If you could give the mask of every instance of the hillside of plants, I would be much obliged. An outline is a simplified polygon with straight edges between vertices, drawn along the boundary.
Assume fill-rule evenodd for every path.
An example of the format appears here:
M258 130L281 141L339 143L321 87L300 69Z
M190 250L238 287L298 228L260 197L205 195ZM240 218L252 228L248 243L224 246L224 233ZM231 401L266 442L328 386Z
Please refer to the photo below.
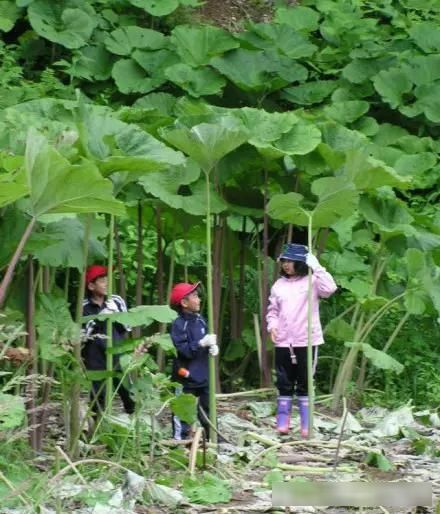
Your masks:
M440 208L440 3L436 0L304 0L300 2L249 0L232 3L184 0L0 0L0 514L56 513L117 514L180 512L285 512L271 505L271 484L284 480L429 481L437 500L440 493ZM319 306L325 339L314 380L314 426L308 440L299 438L295 411L291 434L283 438L275 432L274 350L265 322L270 287L279 276L278 254L286 242L308 245L337 282L338 291ZM219 427L210 443L201 439L199 429L187 446L171 440L171 411L191 423L197 419L194 396L176 395L170 372L174 349L168 329L176 314L167 303L175 282L202 282L202 312L219 341L220 355L209 362L217 393L211 419ZM122 371L88 371L83 367L85 268L93 263L109 266L109 291L126 298L129 312L105 316L108 326L117 321L132 326L132 334L120 348ZM88 390L97 378L107 382L106 412L95 426L89 427ZM128 385L137 408L133 416L123 413L111 386L114 376ZM292 512L353 512L355 508L297 507ZM383 506L361 512L404 512ZM436 512L435 505L410 512Z

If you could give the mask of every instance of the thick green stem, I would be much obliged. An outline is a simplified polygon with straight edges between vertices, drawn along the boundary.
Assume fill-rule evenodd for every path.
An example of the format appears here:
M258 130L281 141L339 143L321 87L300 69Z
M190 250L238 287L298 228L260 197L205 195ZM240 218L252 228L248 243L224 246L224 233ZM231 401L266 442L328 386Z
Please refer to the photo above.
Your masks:
M70 434L68 447L72 458L76 458L78 453L78 447L77 442L80 435L80 416L79 411L81 386L78 380L72 386L71 392L70 419ZM83 311L83 301L85 290L85 271L87 264L89 240L92 216L88 215L85 222L83 246L82 250L83 258L83 271L81 275L78 289L75 320L79 325ZM79 370L81 366L81 343L78 339L74 344L73 350L76 363L76 368Z
M368 320L360 333L358 339L356 341L364 342L371 332L380 320L386 313L392 305L405 296L406 293L403 293L390 300L385 304Z
M399 333L403 326L406 322L411 314L407 311L400 321L387 341L382 351L386 353L391 345L392 344Z
M114 216L110 215L109 237L108 258L108 287L107 292L108 298L111 298L113 291L113 259L114 237ZM110 375L106 380L106 402L105 400L106 411L111 413L112 409L112 399L113 379ZM107 321L107 350L111 350L113 346L112 327L112 322L109 318ZM106 351L106 368L107 372L113 372L113 356L111 351Z
M208 324L209 332L213 334L214 328L213 294L212 258L211 249L211 227L210 182L209 172L205 171L206 185L206 228L207 268L207 297L208 319ZM216 401L216 363L215 358L210 354L209 359L209 417L213 426L217 426ZM210 433L210 438L213 443L217 443L217 435L215 431L211 430Z
M0 310L3 306L7 296L7 292L12 281L15 269L19 261L25 246L33 230L34 226L36 222L36 218L32 217L23 234L17 247L11 260L8 265L7 270L0 284Z
M307 335L308 339L307 352L307 376L308 398L309 407L308 418L308 437L310 440L313 436L314 399L314 386L313 367L312 322L312 271L309 267L308 272L308 290L307 313ZM309 216L308 221L308 243L309 251L312 251L312 216Z

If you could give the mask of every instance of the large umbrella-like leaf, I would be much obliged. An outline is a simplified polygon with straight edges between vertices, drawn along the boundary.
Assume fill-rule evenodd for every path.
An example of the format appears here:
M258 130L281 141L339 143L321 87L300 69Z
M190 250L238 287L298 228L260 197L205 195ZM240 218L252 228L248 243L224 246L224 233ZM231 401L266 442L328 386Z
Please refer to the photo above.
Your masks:
M34 218L46 213L81 213L104 212L121 216L125 211L123 204L113 198L111 182L103 178L95 165L89 161L76 165L71 165L66 159L47 143L46 139L31 129L28 138L25 159L25 167L30 195L31 211Z
M307 204L301 194L295 193L282 194L273 196L268 204L268 212L271 217L290 223L297 225L308 226L310 216L315 227L327 227L341 218L351 215L358 204L358 193L353 184L341 177L326 177L314 181L312 185L312 193L318 197L317 202L313 205Z
M177 52L185 63L193 67L196 67L208 64L210 59L217 55L221 55L226 52L240 46L239 42L235 39L227 32L217 27L209 26L202 26L180 25L173 29L171 40L174 44Z
M190 129L178 126L160 129L160 134L165 140L191 157L200 165L205 172L209 172L221 158L245 142L248 136L246 128L236 118L223 116L215 123L204 123L194 126Z
M343 172L343 176L354 183L358 190L369 190L384 186L398 187L402 189L409 187L411 183L411 179L400 175L392 168L380 161L368 156L367 154L359 150L349 150L346 155L346 160Z
M394 233L398 232L412 235L413 232L410 226L414 219L402 201L395 199L377 198L363 196L360 201L359 208L362 214L367 220L375 225L382 232Z
M128 125L124 124L123 128L115 135L114 140L117 146L119 155L111 155L98 165L105 175L118 171L137 171L146 172L166 168L172 165L180 165L184 163L185 159L181 153L177 152L138 127L134 125Z
M55 2L51 0L34 0L30 5L28 9L29 20L35 32L44 38L70 49L76 49L85 45L89 40L95 27L97 26L99 19L90 2L82 0L58 0Z

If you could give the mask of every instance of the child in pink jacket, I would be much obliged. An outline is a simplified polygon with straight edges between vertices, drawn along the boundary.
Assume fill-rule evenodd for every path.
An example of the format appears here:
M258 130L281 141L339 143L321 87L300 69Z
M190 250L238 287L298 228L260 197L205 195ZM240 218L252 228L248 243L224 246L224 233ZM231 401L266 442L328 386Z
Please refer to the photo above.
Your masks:
M324 342L319 314L319 299L331 296L337 289L334 279L320 264L315 256L308 252L308 247L297 244L286 244L278 259L281 264L281 276L271 288L266 321L275 349L276 385L279 392L277 403L277 429L279 433L285 434L289 431L292 406L292 396L296 388L300 418L301 437L307 437L308 431L307 361L308 323L307 313L308 305L308 268L313 270L312 285L312 323L313 369L315 371L317 356L317 346Z

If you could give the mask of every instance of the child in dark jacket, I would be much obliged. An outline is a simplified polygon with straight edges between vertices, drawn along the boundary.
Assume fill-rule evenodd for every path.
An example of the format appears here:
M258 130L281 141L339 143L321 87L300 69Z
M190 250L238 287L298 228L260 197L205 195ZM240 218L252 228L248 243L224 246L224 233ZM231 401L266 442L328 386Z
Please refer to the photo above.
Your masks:
M209 439L209 425L200 409L209 417L209 355L218 356L218 347L216 343L216 334L207 334L207 324L204 318L199 314L200 308L200 299L197 290L200 284L179 283L171 290L170 303L178 312L178 316L171 325L171 338L177 351L177 355L173 363L173 380L182 383L181 392L192 394L198 398L198 418ZM178 440L188 438L190 434L190 426L173 415L173 437Z
M87 316L103 314L109 314L128 311L125 302L119 295L107 296L107 266L93 265L86 270L86 297L83 302L83 316ZM107 335L107 321L91 320L84 326L86 338L82 351L82 357L87 370L100 371L106 371ZM93 405L92 409L96 415L105 410L105 380L93 380L90 396ZM121 399L126 413L134 413L135 404L128 391L118 379L114 377L113 384ZM112 323L112 337L115 347L123 340L129 329L120 323ZM115 354L113 358L113 369L120 370L119 355Z

